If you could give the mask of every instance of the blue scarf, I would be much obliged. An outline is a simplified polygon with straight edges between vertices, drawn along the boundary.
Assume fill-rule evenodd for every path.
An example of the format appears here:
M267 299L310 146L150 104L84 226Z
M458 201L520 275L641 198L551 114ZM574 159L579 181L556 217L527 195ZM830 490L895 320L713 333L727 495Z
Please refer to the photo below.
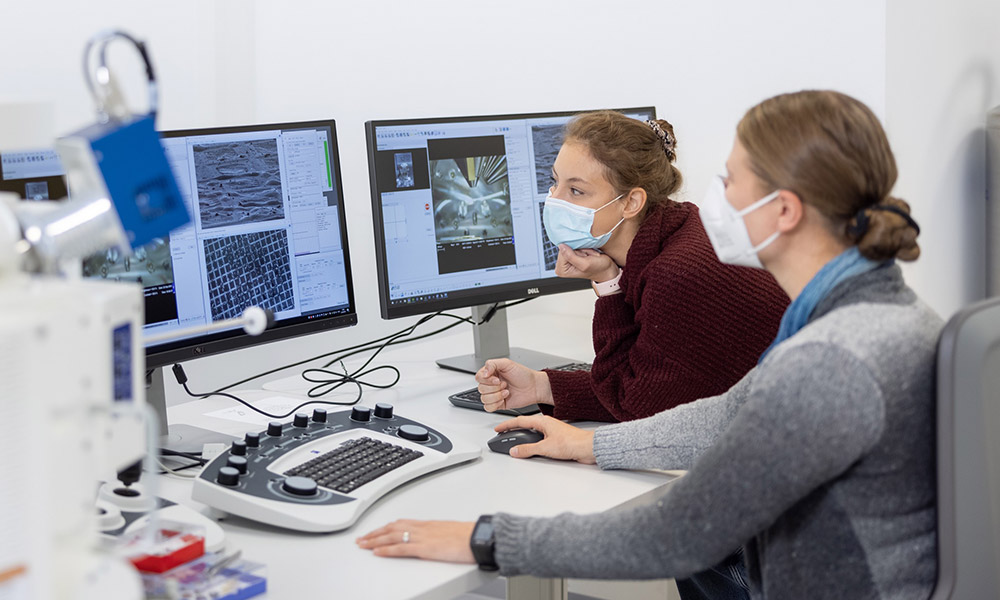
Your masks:
M803 289L796 299L791 303L782 317L776 338L758 359L758 365L779 344L792 336L804 327L818 304L838 284L848 279L875 269L886 263L871 260L862 256L856 246L852 246L822 267Z

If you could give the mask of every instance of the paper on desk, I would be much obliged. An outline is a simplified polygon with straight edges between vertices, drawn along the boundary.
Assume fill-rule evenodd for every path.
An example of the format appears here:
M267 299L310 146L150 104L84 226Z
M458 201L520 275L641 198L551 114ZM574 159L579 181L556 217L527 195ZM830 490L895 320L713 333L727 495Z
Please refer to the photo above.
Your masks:
M240 405L205 413L204 416L249 423L264 426L275 420L283 421L290 420L291 416L281 419L276 419L256 412L244 406ZM251 402L255 407L273 414L283 414L287 413L305 401L300 397L270 396Z

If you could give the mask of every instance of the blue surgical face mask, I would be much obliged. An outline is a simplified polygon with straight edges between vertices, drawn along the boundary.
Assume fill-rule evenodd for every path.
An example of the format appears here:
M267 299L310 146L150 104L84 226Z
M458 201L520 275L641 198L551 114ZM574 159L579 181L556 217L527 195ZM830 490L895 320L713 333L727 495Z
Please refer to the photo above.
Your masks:
M565 244L573 249L590 248L599 248L605 245L615 230L624 221L624 217L608 232L596 237L591 234L595 214L623 197L623 193L611 201L596 209L583 207L551 196L547 196L543 209L543 221L547 235L553 244Z

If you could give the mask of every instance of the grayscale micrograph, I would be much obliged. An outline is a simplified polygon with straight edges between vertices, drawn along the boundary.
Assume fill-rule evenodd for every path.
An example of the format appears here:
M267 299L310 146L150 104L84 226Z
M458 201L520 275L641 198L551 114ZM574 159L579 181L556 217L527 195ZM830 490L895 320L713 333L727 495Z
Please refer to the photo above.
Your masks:
M430 160L432 196L434 209L436 239L438 243L471 241L512 236L513 232L506 156L478 156L455 159Z
M293 289L287 235L284 229L273 230L208 239L203 241L207 273L210 304L213 321L239 316L248 306L258 306L276 312L291 310L294 306Z
M201 225L204 230L229 225L269 221L284 218L277 143L276 139L264 139L193 145L193 150Z

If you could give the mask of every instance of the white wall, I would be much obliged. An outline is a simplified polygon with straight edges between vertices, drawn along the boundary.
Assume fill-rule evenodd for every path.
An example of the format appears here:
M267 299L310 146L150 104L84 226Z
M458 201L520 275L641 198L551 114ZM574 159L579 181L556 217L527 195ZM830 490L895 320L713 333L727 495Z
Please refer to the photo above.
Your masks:
M1000 4L994 0L956 0L945 3L932 0L890 0L887 5L886 54L886 126L901 171L896 195L910 202L918 222L922 224L920 260L906 267L907 280L944 319L969 302L982 298L986 293L985 134L985 113L1000 103Z
M886 116L886 8L885 1L847 0L834 4L793 0L693 2L644 0L604 1L539 1L333 2L326 0L271 2L228 0L161 3L100 0L85 2L38 0L4 9L4 31L0 39L0 90L25 90L54 100L57 111L56 131L64 132L89 120L92 109L80 76L80 55L86 36L103 27L121 26L148 40L160 75L162 94L161 128L180 128L239 123L335 118L338 124L351 253L360 321L359 327L199 361L187 367L194 388L202 389L277 363L386 334L411 320L384 322L379 317L363 124L368 119L576 109L650 104L677 128L679 163L687 182L680 198L699 200L710 175L721 171L737 121L752 104L775 93L813 87L838 89L865 100L880 116ZM540 299L513 310L512 343L518 343L517 317L558 310L580 315L581 331L565 332L581 348L577 356L587 358L593 294L581 292ZM132 58L122 51L111 58L128 67ZM141 87L132 85L133 97L141 96Z

